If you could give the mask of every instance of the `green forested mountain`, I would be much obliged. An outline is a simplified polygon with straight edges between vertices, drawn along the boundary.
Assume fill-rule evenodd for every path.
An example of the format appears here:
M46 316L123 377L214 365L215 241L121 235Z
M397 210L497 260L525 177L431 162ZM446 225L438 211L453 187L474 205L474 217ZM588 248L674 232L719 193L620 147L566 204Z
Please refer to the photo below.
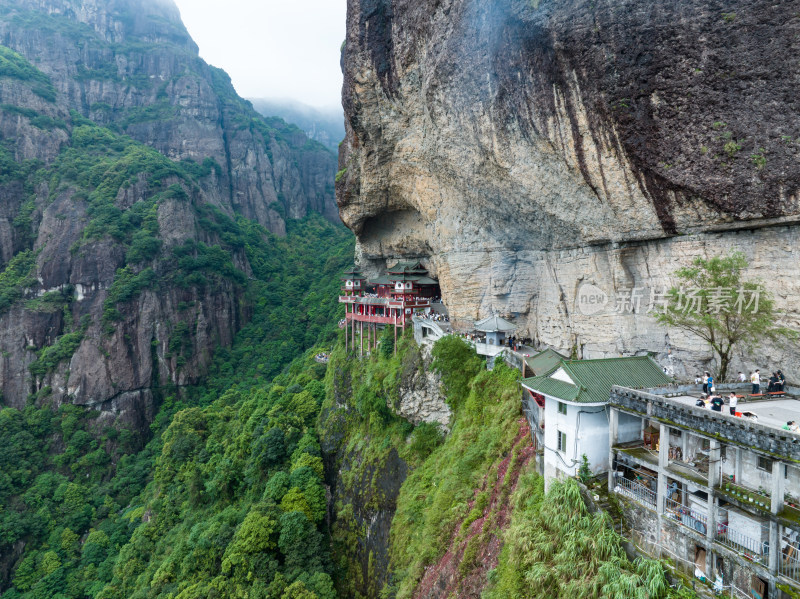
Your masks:
M629 560L605 517L588 514L575 482L557 485L547 497L532 470L529 434L519 412L518 373L502 364L489 373L472 349L453 336L438 343L431 358L406 335L384 334L379 350L363 358L343 350L338 274L354 259L354 238L338 221L332 192L336 161L330 152L281 119L261 117L235 93L226 74L202 62L171 0L0 0L0 486L0 598L5 599L315 599L431 596L673 598L684 592L667 586L662 563ZM400 415L403 397L429 384L452 416L448 428Z
M146 432L162 398L159 389L195 385L203 379L217 346L229 347L235 334L249 321L253 309L248 281L263 267L252 263L244 245L265 231L284 236L291 222L315 213L339 223L334 200L335 155L278 118L265 119L236 94L226 74L202 61L172 2L159 0L0 0L0 278L0 383L5 404L23 409L30 394L53 403L70 402L102 411L105 426L116 420ZM293 336L300 348L309 345L304 333Z
M229 350L218 350L204 386L168 391L152 426L153 440L140 449L140 431L102 426L99 412L66 404L57 409L32 403L21 410L7 407L0 410L0 440L10 450L0 455L0 543L3 597L175 597L192 597L225 596L282 596L284 587L317 589L320 597L332 597L329 554L322 524L327 510L320 453L313 423L324 395L325 365L314 362L312 349L279 376L285 365L306 347L328 348L335 338L337 274L352 258L352 240L348 233L316 216L290 224L285 239L268 234L255 225L229 222L230 234L238 239L254 268L247 294L252 294L253 314ZM179 340L172 351L181 352Z

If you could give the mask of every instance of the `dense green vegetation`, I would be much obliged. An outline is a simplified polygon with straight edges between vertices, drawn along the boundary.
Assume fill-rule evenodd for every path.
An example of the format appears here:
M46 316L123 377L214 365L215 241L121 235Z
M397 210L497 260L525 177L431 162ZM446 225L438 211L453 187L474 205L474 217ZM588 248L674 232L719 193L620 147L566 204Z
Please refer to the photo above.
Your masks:
M359 361L339 346L331 356L326 380L328 391L318 427L326 444L338 446L339 462L333 467L340 469L339 485L344 496L356 497L364 510L371 512L386 508L386 490L379 481L388 464L400 461L412 468L421 466L434 449L442 443L443 435L438 426L424 423L417 426L398 416L390 407L397 405L399 386L420 368L420 356L409 330L398 340L397 355L392 351L393 333L388 327L377 350L368 360ZM352 502L337 500L333 508L335 520L331 533L337 568L336 584L341 596L351 597L376 596L380 591L381 573L362 568L362 559L372 563L361 544L365 538L361 520L365 515L357 513Z
M0 45L0 78L9 78L19 80L29 84L33 92L44 99L53 102L57 94L49 78L30 63L23 57L9 48Z
M695 598L695 594L687 588L676 590L670 587L662 564L658 561L638 559L634 562L628 560L622 546L623 540L612 528L609 516L603 512L589 514L576 481L555 482L545 496L543 479L533 472L522 477L512 498L512 524L504 533L504 546L497 569L489 576L492 583L484 595L488 599L520 598L587 599L598 597L613 599L630 599Z
M238 336L232 348L218 351L206 385L166 398L152 427L154 437L143 449L130 429L112 427L99 413L67 405L56 411L31 405L23 411L7 408L0 410L0 441L11 450L0 455L0 554L6 555L22 539L26 543L22 554L14 556L13 586L2 598L165 597L251 596L322 597L331 597L330 557L321 524L325 511L321 461L313 425L324 395L325 366L312 361L318 339L328 347L335 339L337 275L352 258L352 236L315 215L289 224L285 239L266 234L259 226L210 216L209 224L231 229L252 261L254 280L249 281L254 317ZM41 352L33 367L44 372L71 350L83 326L78 322L75 330ZM114 301L126 301L138 291L137 277L123 272L115 282ZM56 293L35 300L37 309L63 306L64 296ZM176 326L169 348L180 353L187 333ZM23 264L27 254L16 263L14 272L24 277L30 267ZM291 360L312 347L283 374L279 374Z
M486 599L514 597L524 598L591 597L628 598L695 597L689 590L678 592L668 586L662 563L646 560L632 563L626 559L620 536L611 529L606 515L590 515L574 481L554 485L549 495L544 496L542 479L534 473L523 474L512 497L509 475L496 483L501 462L508 461L507 473L520 465L520 425L518 372L501 363L488 372L472 349L458 337L446 337L434 346L432 367L440 372L448 403L453 410L452 431L445 439L430 424L414 428L387 409L396 399L398 387L421 362L410 339L401 340L397 357L380 350L363 363L347 359L341 348L333 354L328 375L329 392L322 412L320 429L329 440L342 436L339 486L360 496L356 505L336 503L336 520L331 532L338 569L337 586L341 596L412 597L427 569L437 563L447 551L462 551L455 575L464 576L480 567L476 555L498 533L505 544L498 567L488 573ZM390 466L393 451L412 469L400 490L390 534L390 576L386 579L375 565L372 553L365 557L365 519L392 505L379 485L381 471ZM505 530L498 529L499 510L511 504L511 525ZM479 535L466 535L471 524L480 517L486 518ZM495 505L489 505L494 490L498 492Z
M423 465L411 474L402 489L391 531L393 574L398 597L410 597L426 567L436 562L447 550L454 530L470 513L470 502L488 474L511 450L520 428L518 373L501 363L492 371L487 371L472 349L459 337L446 337L434 349L434 368L443 372L443 385L447 392L448 403L454 410L454 422L451 434Z
M35 267L36 255L32 250L28 250L19 253L11 260L3 272L0 273L0 313L6 310L22 297L24 289L35 282L35 275L34 271Z

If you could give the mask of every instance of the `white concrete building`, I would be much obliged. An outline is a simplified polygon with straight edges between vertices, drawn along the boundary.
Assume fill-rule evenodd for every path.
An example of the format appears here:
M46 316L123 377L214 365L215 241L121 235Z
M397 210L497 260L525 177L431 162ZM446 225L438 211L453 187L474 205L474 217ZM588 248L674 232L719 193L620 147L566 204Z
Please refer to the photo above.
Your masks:
M789 599L800 595L800 434L783 429L782 423L800 419L800 402L792 398L761 400L738 404L746 418L730 414L727 407L719 413L695 405L697 398L688 394L668 397L675 389L651 389L649 393L614 387L610 399L610 455L614 468L609 473L609 488L623 498L623 515L639 547L645 547L655 557L669 558L686 574L707 580L737 599Z
M523 379L523 408L531 426L535 445L539 455L539 468L545 479L546 487L553 478L577 475L585 453L592 474L607 472L610 468L608 451L609 425L608 403L611 386L623 384L634 388L647 388L668 384L672 381L650 357L634 357L592 360L559 360L547 374Z

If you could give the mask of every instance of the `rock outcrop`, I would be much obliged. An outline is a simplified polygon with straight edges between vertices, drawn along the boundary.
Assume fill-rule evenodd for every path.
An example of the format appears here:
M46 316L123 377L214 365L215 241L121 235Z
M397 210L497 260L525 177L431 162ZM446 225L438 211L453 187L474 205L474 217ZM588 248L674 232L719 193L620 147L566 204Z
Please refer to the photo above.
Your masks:
M279 119L265 119L237 96L226 74L201 60L172 0L0 0L0 266L26 263L16 288L4 274L0 313L0 384L4 404L21 408L32 393L41 401L70 402L102 409L110 421L120 416L136 429L146 430L156 408L157 396L199 381L217 345L227 345L250 315L243 289L250 270L243 242L234 240L231 222L242 216L279 235L285 233L286 221L317 212L338 222L333 190L336 159L329 151ZM213 254L214 245L220 245L225 254ZM223 270L230 254L231 270Z
M416 425L425 422L439 425L444 432L449 431L452 412L446 402L441 389L441 378L431 367L432 358L430 345L425 344L416 348L409 349L404 361L404 366L401 382L398 388L398 399L393 411Z
M347 138L340 151L337 199L343 221L358 235L358 257L366 268L402 256L423 258L441 282L443 296L457 327L496 311L513 320L538 343L590 358L653 351L680 376L710 362L711 354L697 339L674 333L668 336L647 313L650 297L674 283L673 272L696 256L742 250L750 261L749 276L763 279L789 323L798 328L798 218L800 214L800 101L796 92L800 22L796 5L758 0L680 0L668 3L571 0L504 0L489 3L476 0L349 0L347 39L343 59ZM800 379L798 353L767 346L758 357L738 356L738 367L780 365ZM584 309L580 304L582 288L604 296L605 310ZM645 299L613 310L634 288Z

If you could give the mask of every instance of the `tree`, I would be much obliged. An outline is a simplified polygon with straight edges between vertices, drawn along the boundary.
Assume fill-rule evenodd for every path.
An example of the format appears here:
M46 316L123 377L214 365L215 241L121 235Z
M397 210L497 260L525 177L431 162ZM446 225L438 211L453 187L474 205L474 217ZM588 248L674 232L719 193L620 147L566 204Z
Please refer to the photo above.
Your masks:
M592 477L592 473L590 467L587 455L584 453L582 456L581 464L578 471L578 477L581 483L585 485L589 483Z
M767 340L777 343L796 338L798 333L775 323L780 315L776 309L772 295L757 281L748 281L743 278L743 272L749 264L741 252L735 251L727 256L718 256L708 259L697 257L689 267L680 268L675 274L680 281L680 286L669 289L665 309L656 313L656 319L661 325L680 329L696 335L708 343L718 359L717 379L722 383L726 378L728 369L735 346L751 352Z

